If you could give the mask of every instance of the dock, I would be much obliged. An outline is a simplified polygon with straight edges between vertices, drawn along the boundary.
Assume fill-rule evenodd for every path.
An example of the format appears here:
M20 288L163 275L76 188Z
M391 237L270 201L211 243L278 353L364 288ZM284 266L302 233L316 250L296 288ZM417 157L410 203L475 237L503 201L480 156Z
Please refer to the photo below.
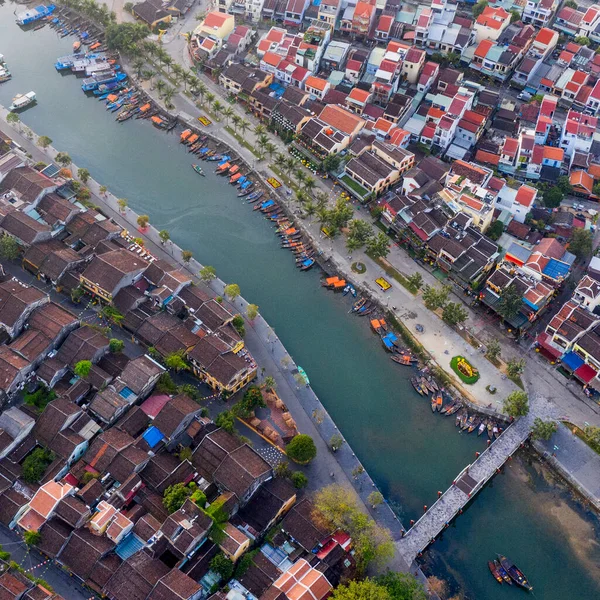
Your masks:
M409 530L396 543L396 549L408 564L412 563L435 539L465 507L483 487L501 468L528 438L535 415L532 410L528 415L511 424L476 460L461 471L452 484Z

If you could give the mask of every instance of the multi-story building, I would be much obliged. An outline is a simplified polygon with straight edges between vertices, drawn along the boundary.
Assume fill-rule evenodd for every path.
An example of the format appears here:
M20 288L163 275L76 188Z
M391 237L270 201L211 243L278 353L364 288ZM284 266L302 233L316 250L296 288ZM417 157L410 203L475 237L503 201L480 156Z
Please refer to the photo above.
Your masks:
M558 5L558 0L527 0L526 4L523 10L522 17L522 21L525 23L530 23L537 27L544 27L548 24Z

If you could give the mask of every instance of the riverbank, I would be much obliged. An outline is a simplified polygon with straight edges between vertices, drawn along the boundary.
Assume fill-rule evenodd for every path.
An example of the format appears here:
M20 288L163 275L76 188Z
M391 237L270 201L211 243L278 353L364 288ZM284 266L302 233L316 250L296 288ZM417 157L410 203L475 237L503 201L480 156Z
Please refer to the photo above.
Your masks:
M388 504L372 509L366 501L367 496L377 488L366 470L357 477L352 474L362 465L347 442L335 454L329 449L328 442L332 435L340 431L310 386L300 387L291 372L296 366L292 358L265 319L259 314L255 320L247 323L245 342L250 352L267 374L275 377L278 393L292 413L300 431L311 435L317 447L317 459L306 470L313 491L334 482L347 486L356 492L366 512L391 531L393 537L397 539L401 536L402 525ZM90 201L98 206L102 212L125 228L135 232L135 236L144 238L145 246L155 257L175 262L198 282L197 275L203 265L193 258L188 262L184 261L181 248L172 241L162 244L157 229L151 225L141 233L137 228L138 214L128 206L124 211L119 210L118 199L111 193L101 194L100 189L101 185L91 177L86 184L92 195ZM42 149L18 131L19 125L14 126L6 122L7 110L0 106L0 129L15 140L31 157L33 162L54 160L59 151L52 146ZM248 302L240 296L231 306L233 310L245 316ZM208 284L217 295L222 295L226 283L217 278ZM403 563L400 556L396 554L390 566L397 570L409 571L410 566ZM77 173L78 167L74 163L69 166L73 173ZM319 423L313 418L316 411L319 415Z

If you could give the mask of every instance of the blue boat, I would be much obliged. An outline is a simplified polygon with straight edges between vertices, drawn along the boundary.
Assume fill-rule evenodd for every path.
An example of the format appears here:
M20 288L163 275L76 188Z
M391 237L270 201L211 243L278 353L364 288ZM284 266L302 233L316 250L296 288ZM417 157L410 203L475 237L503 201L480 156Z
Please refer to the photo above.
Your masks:
M52 14L56 8L56 6L51 4L47 6L43 5L40 5L34 8L20 13L16 15L16 21L18 25L27 25L34 22L44 18Z
M86 58L86 56L84 53L76 53L74 54L68 55L58 58L55 64L55 68L60 71L60 70L64 70L71 69L75 62ZM90 58L96 55L88 55L87 57Z
M84 79L81 87L84 92L92 91L98 89L101 84L109 84L115 82L121 82L128 78L125 73L112 71L109 73L103 74L99 76L94 76Z
M239 178L235 184L239 186L243 184L246 180L247 182L247 177L245 176L243 176Z
M106 98L110 94L122 89L125 86L121 83L113 83L100 85L98 89L93 91L94 95Z
M315 260L311 258L309 258L302 262L300 266L300 270L306 271L310 269L315 264Z

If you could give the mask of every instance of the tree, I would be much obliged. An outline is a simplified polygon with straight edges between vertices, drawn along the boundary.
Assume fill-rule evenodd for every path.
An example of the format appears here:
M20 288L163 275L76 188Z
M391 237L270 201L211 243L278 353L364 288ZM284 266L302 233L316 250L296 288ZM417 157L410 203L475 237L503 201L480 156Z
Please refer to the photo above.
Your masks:
M373 229L371 225L362 219L353 219L349 224L349 231L346 246L351 251L363 247L372 236L373 238Z
M183 447L178 453L177 455L180 461L183 462L187 460L191 460L192 455L192 451L190 447Z
M507 362L506 368L507 366L507 373L510 378L514 378L519 377L523 373L525 366L525 359L518 360L516 359L512 359Z
M308 434L297 434L286 447L286 455L292 460L300 464L307 464L316 457L317 450L313 440Z
M99 188L99 190L100 194L104 196L106 195L108 190L107 186L103 185L102 184Z
M266 376L263 383L266 390L273 391L276 389L276 382L274 377L270 376Z
M392 600L387 588L378 584L375 580L367 578L361 581L351 581L346 584L340 585L334 590L331 596L332 600Z
M493 339L488 342L486 350L485 356L493 362L495 362L499 359L501 352L501 347L499 342L497 339Z
M486 232L486 235L491 239L495 241L499 239L504 231L504 226L501 220L495 220L490 226Z
M367 498L367 502L373 507L371 508L376 508L376 507L384 502L384 498L382 494L378 491L373 491Z
M149 222L149 216L147 215L139 215L137 219L137 223L139 227L141 230L145 230L148 226Z
M37 531L30 530L32 531L25 531L23 535L23 539L27 546L31 547L36 545L40 543L41 539L41 534Z
M381 585L385 587L390 595L391 600L426 600L428 596L420 582L410 573L394 572L389 571L383 575L377 577L376 581Z
M296 489L302 489L308 485L308 480L307 476L303 473L299 471L296 471L291 474L290 479L292 483Z
M74 368L74 372L79 378L84 379L88 376L91 370L92 366L91 361L87 360L80 360L75 364Z
M11 124L15 124L19 122L20 120L19 116L18 114L13 112L9 112L6 118L7 123Z
M160 375L160 376L157 382L156 387L157 392L168 395L174 395L177 391L177 386L173 381L169 373L165 372ZM148 350L148 354L152 356L153 354L151 346Z
M109 24L106 29L106 43L109 49L120 51L126 54L135 54L136 49L138 49L137 43L143 40L150 34L150 30L145 24L125 22L120 24L113 23Z
M449 286L443 286L440 288L435 288L426 284L422 297L426 308L433 311L446 305L450 291Z
M597 452L600 453L600 427L592 426L587 426L584 428L584 432L587 439L587 443Z
M162 501L163 505L168 512L171 513L175 512L181 508L187 499L192 493L194 489L183 483L178 483L167 487L164 493Z
M47 468L54 459L54 454L47 449L38 447L30 454L26 457L22 464L22 472L21 477L28 483L38 483L44 474Z
M322 165L322 169L327 172L335 171L339 168L341 161L341 157L336 154L330 154L323 160Z
M559 176L556 182L557 187L566 195L571 194L573 190L572 191L572 186L570 183L569 176Z
M158 235L162 244L164 244L168 241L170 240L170 235L168 231L166 230L161 230Z
M233 434L234 430L234 426L235 418L231 411L226 410L218 414L214 422L218 427L222 428L229 433Z
M124 213L128 203L126 198L121 198L117 200L117 202L120 212Z
M577 2L576 4L575 0L566 0L563 4L564 7L567 7L577 9L578 7Z
M417 290L421 288L423 280L423 278L421 274L417 272L407 278L408 283Z
M185 394L195 401L199 402L203 399L197 387L190 383L187 383L177 386L177 392L181 394Z
M589 38L585 36L578 36L573 40L578 44L584 46L588 46L592 43L591 42Z
M0 237L0 258L8 260L15 260L19 257L20 253L20 247L18 243L15 238L4 233Z
M458 325L458 324L463 322L468 318L468 314L461 304L457 303L449 302L444 306L442 316L443 320L448 324L452 326Z
M553 186L544 191L543 196L543 201L545 206L549 208L554 208L559 207L564 197L563 193L559 187Z
M224 295L230 299L230 301L234 302L236 298L240 296L241 291L239 285L235 284L229 284L225 286L223 291Z
M472 11L473 17L476 18L483 13L483 12L488 5L488 2L485 0L480 0L474 7L473 5Z
M537 417L534 421L531 431L531 435L533 439L542 439L548 441L557 430L558 426L556 422L552 421L543 421L541 418Z
M87 168L79 168L78 171L78 177L85 185L90 178L90 174Z
M514 317L518 314L522 304L522 296L519 292L515 284L511 283L502 293L499 301L497 305L497 311L503 318L508 320Z
M375 259L380 258L385 258L389 254L390 246L390 240L388 236L383 232L379 232L377 235L369 239L366 243L367 251L371 257Z
M569 251L576 255L578 259L582 260L590 257L593 251L593 235L591 231L581 228L574 228L573 230L571 239L568 247Z
M243 397L239 402L235 404L233 408L236 415L242 418L249 418L254 412L258 408L266 406L261 390L258 386L253 385L248 388Z
M121 339L111 338L109 342L109 349L111 353L116 353L121 352L124 348L124 343Z
M38 145L43 148L46 148L52 144L52 140L50 137L43 135L45 136L40 136L38 139Z
M68 153L63 152L59 152L56 156L55 159L60 165L64 167L68 167L71 163L72 161Z
M182 351L176 351L168 354L165 358L165 365L168 369L172 369L178 372L182 370L187 370L188 366L184 358L183 359Z
M338 433L334 433L331 437L329 443L329 445L332 451L336 451L341 448L344 442L344 438Z
M220 576L222 580L227 581L232 577L234 570L234 566L233 562L222 553L218 553L220 554L215 555L210 562L210 568Z
M504 412L510 416L515 418L517 417L526 416L529 412L528 396L524 391L518 390L511 393L504 401Z
M510 11L511 18L510 19L510 23L513 23L518 21L521 19L521 15L518 10L514 9Z
M248 320L252 322L257 317L259 312L259 308L258 305L254 304L248 304L247 309L247 316Z
M232 324L242 339L245 335L245 326L244 319L240 315L236 315L232 320Z
M126 2L123 7L126 12L132 13L134 5L132 2Z

